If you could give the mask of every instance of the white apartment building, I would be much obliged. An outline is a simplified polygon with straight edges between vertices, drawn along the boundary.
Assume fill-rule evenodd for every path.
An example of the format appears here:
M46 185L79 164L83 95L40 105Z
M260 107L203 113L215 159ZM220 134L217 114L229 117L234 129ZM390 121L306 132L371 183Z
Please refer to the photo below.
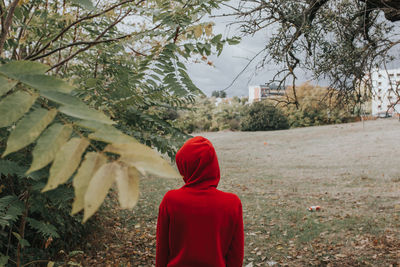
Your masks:
M272 89L269 87L265 85L254 85L248 87L249 91L249 96L248 101L250 104L261 100L270 97L280 96L284 95L285 91L283 90L276 89Z
M372 91L372 116L392 116L400 114L400 68L396 69L386 70L378 70L371 73Z

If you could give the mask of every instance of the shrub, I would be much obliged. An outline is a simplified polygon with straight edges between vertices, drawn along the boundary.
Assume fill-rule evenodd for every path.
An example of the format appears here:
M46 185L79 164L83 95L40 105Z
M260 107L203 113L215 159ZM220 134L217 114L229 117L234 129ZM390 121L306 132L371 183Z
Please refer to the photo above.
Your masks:
M233 130L240 130L241 114L246 102L236 97L229 100L224 100L217 105L216 98L198 98L195 103L187 106L187 110L178 112L178 118L173 122L175 127L187 133L207 131Z
M311 85L311 84L307 82L295 88L299 104L297 108L295 105L282 105L280 108L287 117L289 122L290 127L304 127L321 125L347 122L354 121L356 117L352 111L353 103L348 103L344 104L339 101L337 93L333 91L328 91L329 88ZM294 98L291 88L290 87L286 92L290 99Z
M288 121L286 117L280 109L264 101L254 103L245 109L244 114L241 125L241 129L244 131L264 131L273 130L288 129L289 125Z

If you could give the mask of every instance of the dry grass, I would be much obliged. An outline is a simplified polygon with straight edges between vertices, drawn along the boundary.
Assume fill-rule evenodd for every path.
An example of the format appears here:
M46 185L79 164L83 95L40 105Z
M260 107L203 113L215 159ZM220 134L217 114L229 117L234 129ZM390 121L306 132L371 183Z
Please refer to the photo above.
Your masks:
M223 132L202 134L213 142L219 158L222 176L219 189L236 193L243 201L246 242L245 265L254 266L387 266L400 264L400 239L399 230L400 201L399 197L400 185L400 124L397 120L387 119L346 124L268 132ZM118 260L120 266L153 266L155 250L154 239L158 205L164 193L169 189L180 187L182 181L151 179L142 180L142 193L140 203L133 212L115 213L107 220L110 229L117 229L115 234L104 233L105 241L96 246L95 252L104 251L102 259L96 258L93 251L87 251L86 265L110 263L113 267ZM311 213L305 210L312 205L322 206L322 211ZM117 253L128 249L133 252L121 259Z

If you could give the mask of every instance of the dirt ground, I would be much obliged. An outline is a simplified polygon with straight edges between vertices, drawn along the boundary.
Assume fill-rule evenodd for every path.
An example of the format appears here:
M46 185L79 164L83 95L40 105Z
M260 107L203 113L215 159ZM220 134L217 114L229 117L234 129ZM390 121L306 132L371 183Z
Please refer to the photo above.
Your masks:
M268 132L221 132L201 134L213 142L219 158L222 176L219 189L236 193L243 202L246 242L244 266L400 266L400 148L400 122L391 118L381 120ZM153 266L155 253L155 232L158 204L167 190L181 186L182 181L148 178L141 181L141 200L133 212L119 211L111 197L103 214L97 217L103 223L105 230L94 234L85 249L85 255L78 260L85 266ZM313 205L320 205L321 212L310 212L306 209Z

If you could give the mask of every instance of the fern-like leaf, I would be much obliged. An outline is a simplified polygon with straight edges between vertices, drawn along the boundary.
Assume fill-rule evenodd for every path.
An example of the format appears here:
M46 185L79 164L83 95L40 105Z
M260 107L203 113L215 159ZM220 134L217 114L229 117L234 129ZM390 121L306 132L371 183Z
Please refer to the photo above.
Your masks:
M57 229L54 225L33 219L34 218L27 218L27 221L30 226L31 227L39 233L45 238L51 237L55 238L59 238L60 237L57 231Z

